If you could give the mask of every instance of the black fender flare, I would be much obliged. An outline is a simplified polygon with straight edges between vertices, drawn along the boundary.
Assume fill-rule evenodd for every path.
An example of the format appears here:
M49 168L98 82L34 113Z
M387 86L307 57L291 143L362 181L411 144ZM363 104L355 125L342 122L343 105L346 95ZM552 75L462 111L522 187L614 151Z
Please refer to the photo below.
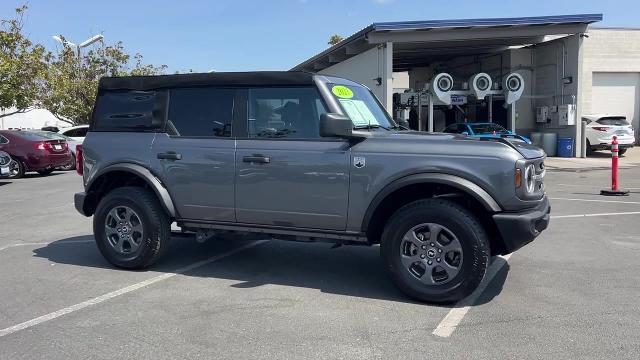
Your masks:
M420 173L403 177L395 180L388 184L379 191L370 203L366 211L362 224L362 231L366 232L372 217L378 207L387 196L397 190L409 185L421 183L425 183L449 185L462 191L472 196L482 204L486 210L494 213L502 211L501 207L491 195L485 190L470 180L454 175L442 173Z
M118 164L110 165L100 170L85 187L90 192L95 181L107 173L115 171L122 171L131 173L143 179L155 193L164 209L171 218L176 218L176 209L168 191L156 176L148 169L140 165L132 163L120 163Z

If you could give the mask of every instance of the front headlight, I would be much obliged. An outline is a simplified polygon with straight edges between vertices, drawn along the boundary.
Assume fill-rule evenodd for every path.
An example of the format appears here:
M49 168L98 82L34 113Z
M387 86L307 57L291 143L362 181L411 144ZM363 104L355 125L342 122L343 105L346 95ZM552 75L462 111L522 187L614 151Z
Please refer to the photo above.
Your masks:
M523 200L536 200L542 198L545 189L544 184L544 179L546 171L544 164L544 158L529 160L521 159L516 163L515 176L515 181L516 193L519 198Z
M531 194L535 191L536 181L536 173L535 166L534 164L530 164L526 166L524 174L524 181L527 194Z

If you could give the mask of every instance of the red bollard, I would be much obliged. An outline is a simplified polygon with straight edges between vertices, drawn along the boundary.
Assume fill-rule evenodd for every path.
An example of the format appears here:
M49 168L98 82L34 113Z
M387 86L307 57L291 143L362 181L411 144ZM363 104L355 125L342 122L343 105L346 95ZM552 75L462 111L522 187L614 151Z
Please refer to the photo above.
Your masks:
M607 189L601 190L601 195L612 196L624 196L629 194L629 190L623 190L618 188L618 170L619 150L617 138L618 137L614 136L613 137L611 145L612 161L612 170L611 185L611 189Z

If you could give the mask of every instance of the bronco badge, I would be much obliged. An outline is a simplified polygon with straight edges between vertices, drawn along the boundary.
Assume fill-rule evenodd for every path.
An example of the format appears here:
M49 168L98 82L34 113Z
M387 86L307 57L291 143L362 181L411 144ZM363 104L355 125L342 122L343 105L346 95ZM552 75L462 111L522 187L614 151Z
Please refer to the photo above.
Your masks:
M354 157L353 160L353 165L357 168L362 168L365 166L366 162L365 158L363 157Z

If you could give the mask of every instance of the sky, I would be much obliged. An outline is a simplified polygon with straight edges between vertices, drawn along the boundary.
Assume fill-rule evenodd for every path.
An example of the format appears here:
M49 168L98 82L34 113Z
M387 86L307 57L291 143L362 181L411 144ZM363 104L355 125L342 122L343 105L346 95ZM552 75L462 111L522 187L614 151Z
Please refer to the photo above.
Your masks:
M374 22L394 21L534 16L569 14L602 13L605 19L597 26L616 27L640 27L640 1L545 0L527 1L506 0L500 1L456 0L443 1L425 0L215 0L154 0L28 0L0 0L0 19L10 18L15 8L26 3L29 7L26 19L25 31L31 39L53 50L57 45L50 36L60 34L72 42L80 42L97 33L102 33L107 43L122 41L128 52L142 54L147 63L168 65L169 71L226 71L287 70L328 47L327 42L331 34L349 35Z

